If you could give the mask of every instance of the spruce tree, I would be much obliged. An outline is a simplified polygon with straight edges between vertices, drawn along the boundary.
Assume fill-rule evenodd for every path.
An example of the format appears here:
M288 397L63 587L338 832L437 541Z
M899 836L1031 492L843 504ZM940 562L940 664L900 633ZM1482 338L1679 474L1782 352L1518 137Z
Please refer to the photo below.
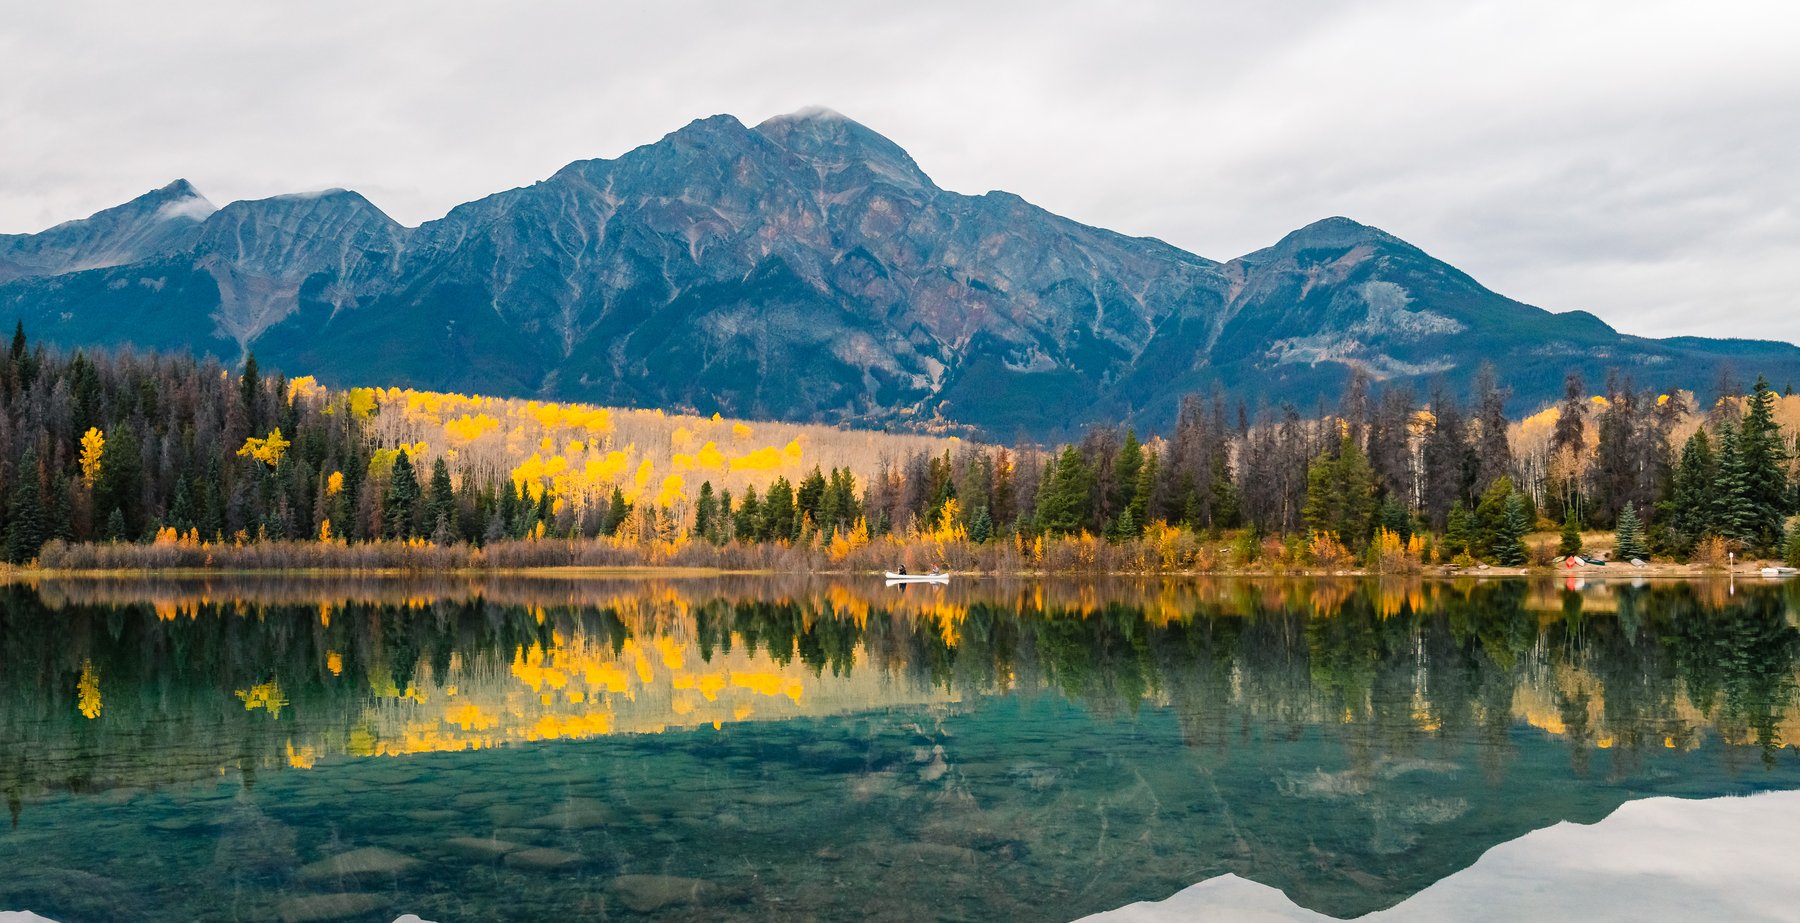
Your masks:
M620 526L630 514L631 507L626 501L620 488L615 486L608 503L608 507L603 524L603 531L608 535L615 535Z
M445 459L440 456L433 464L427 508L426 520L433 528L433 542L440 544L453 543L461 538L458 524L456 495Z
M1760 550L1773 550L1780 542L1788 497L1788 484L1785 470L1786 452L1780 429L1773 416L1774 394L1765 378L1759 376L1748 401L1739 436L1749 517L1744 538L1751 547Z
M1451 555L1464 554L1470 552L1471 538L1471 517L1467 507L1458 502L1449 511L1444 535L1445 545Z
M993 535L993 520L986 505L979 508L969 529L969 538L976 544L986 543ZM1128 510L1124 515L1127 519L1130 515Z
M1644 529L1632 503L1627 503L1620 512L1616 528L1615 554L1621 560L1646 559L1650 556L1645 541Z
M27 448L20 461L16 483L9 498L6 535L7 559L16 564L25 564L35 558L49 535L39 487L37 457L34 449Z
M1739 434L1729 420L1720 426L1720 445L1716 477L1712 491L1711 530L1724 537L1747 545L1753 545L1756 539L1757 516L1754 508L1748 470Z
M1580 524L1572 505L1566 514L1563 524L1558 549L1559 554L1566 557L1579 555L1583 547Z
M1528 551L1524 540L1530 529L1529 513L1522 493L1513 490L1504 501L1504 512L1494 542L1494 555L1496 562L1504 566L1522 566L1527 562Z
M1676 551L1684 556L1690 553L1701 538L1710 531L1714 531L1715 489L1718 476L1718 466L1708 434L1701 427L1685 443L1676 467L1672 486L1670 526Z
M791 484L783 477L778 477L768 489L764 498L764 518L767 524L765 539L776 541L791 541L799 538L800 522L794 500L794 494Z
M1138 480L1144 466L1145 455L1134 429L1128 427L1122 443L1114 456L1112 472L1114 497L1109 498L1109 510L1122 512L1130 507L1138 489Z
M1040 490L1037 505L1037 529L1055 534L1068 534L1086 529L1091 525L1092 507L1093 477L1089 466L1075 447L1069 446L1064 449Z
M1790 527L1784 550L1784 559L1786 564L1791 567L1800 568L1800 524L1796 524L1792 529Z
M701 485L695 504L694 535L710 542L715 530L715 520L718 515L718 502L709 479Z
M403 541L416 536L415 521L419 505L421 489L407 452L402 451L397 454L391 471L389 484L384 496L383 509L386 537Z
M735 515L734 532L736 539L742 542L756 541L762 539L762 514L760 501L755 486L746 487L743 499Z

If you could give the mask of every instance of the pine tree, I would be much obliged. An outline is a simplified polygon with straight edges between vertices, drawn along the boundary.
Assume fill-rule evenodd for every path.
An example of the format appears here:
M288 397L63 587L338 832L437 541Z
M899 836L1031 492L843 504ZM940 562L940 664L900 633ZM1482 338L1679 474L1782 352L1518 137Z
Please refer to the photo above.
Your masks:
M16 483L9 498L6 535L7 559L16 564L25 564L35 558L48 536L48 528L40 494L37 458L35 450L27 447L20 461Z
M1715 491L1719 468L1707 432L1702 427L1694 433L1683 447L1673 478L1670 517L1670 526L1675 551L1684 556L1690 553L1701 538L1710 531L1714 531Z
M1624 560L1645 559L1649 557L1649 552L1645 543L1644 529L1633 504L1627 503L1620 512L1616 528L1615 552L1617 557Z
M390 475L390 479L383 501L383 512L385 519L385 537L398 540L406 540L415 536L417 531L414 524L417 515L421 491L414 469L407 452L401 451L396 456Z
M615 486L609 499L608 506L603 522L603 531L608 535L615 535L621 525L630 514L631 507L625 499L621 489Z
M798 518L792 486L785 478L778 476L774 483L769 486L764 498L764 518L767 524L765 539L775 541L791 541L798 538L801 522Z
M972 542L979 544L987 542L993 536L993 521L987 506L984 505L978 509L969 529L969 536ZM1124 515L1129 516L1129 511Z
M1750 515L1743 538L1753 549L1773 550L1780 541L1788 497L1788 484L1784 466L1786 454L1780 429L1773 416L1773 408L1776 398L1766 379L1759 375L1748 401L1739 436L1740 451L1742 455L1746 495Z
M1375 521L1374 474L1362 449L1347 435L1341 439L1335 454L1321 454L1308 466L1306 499L1302 511L1303 522L1309 531L1334 533L1349 548L1361 547L1372 533Z
M118 508L114 508L107 518L104 529L104 536L107 541L114 542L120 542L127 539L127 530L124 516Z
M1112 470L1114 494L1109 503L1110 510L1123 511L1129 508L1137 493L1139 477L1144 468L1145 454L1134 430L1128 427L1124 438L1114 457Z
M1055 534L1069 534L1087 529L1091 525L1093 481L1091 470L1076 448L1069 445L1055 462L1054 472L1047 474L1047 481L1040 489L1037 506L1037 528Z
M1580 555L1583 547L1580 524L1572 506L1564 518L1558 549L1559 554L1566 557Z
M1471 516L1465 505L1459 503L1450 508L1444 535L1446 548L1452 555L1469 553L1471 543Z
M1741 448L1740 437L1734 425L1728 420L1720 425L1720 444L1716 477L1712 491L1711 530L1726 538L1750 545L1755 542L1757 518L1753 503L1746 460Z
M433 525L432 541L437 544L449 544L460 540L457 511L457 499L445 458L439 457L433 464L427 508L426 520Z
M754 485L745 488L744 497L735 515L734 532L736 539L741 542L758 541L765 537L762 533L762 516L761 505Z
M1785 563L1791 567L1800 568L1800 524L1798 524L1789 530L1784 550Z
M1529 554L1524 540L1530 529L1530 520L1524 495L1515 490L1506 497L1501 523L1495 538L1493 551L1496 562L1504 566L1514 567L1524 565Z
M718 502L709 479L701 485L695 504L694 534L704 540L710 541L714 533L715 519L718 515Z
M1138 524L1130 509L1126 509L1121 514L1115 525L1115 534L1118 540L1124 541L1138 538L1144 530Z

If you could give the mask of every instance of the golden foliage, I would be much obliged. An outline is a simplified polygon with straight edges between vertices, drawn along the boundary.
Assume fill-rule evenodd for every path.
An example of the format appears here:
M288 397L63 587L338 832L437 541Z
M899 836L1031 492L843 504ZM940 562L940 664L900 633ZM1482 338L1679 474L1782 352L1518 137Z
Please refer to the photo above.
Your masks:
M1307 551L1314 563L1325 568L1335 568L1349 560L1351 555L1348 550L1341 542L1336 533L1328 531L1314 531L1311 536L1307 546Z
M271 718L278 718L281 711L289 702L276 680L272 680L253 686L247 690L239 690L235 693L247 711L260 709L268 712Z
M105 443L104 433L97 427L90 427L81 438L80 465L84 486L93 489L99 474Z
M103 707L98 681L98 676L90 661L84 659L77 689L77 705L80 713L89 720L98 719Z
M327 496L334 496L342 491L344 483L344 477L341 471L332 471L326 480L325 489Z
M240 457L251 457L275 468L292 443L283 437L279 426L270 432L268 436L263 438L249 437L236 453Z

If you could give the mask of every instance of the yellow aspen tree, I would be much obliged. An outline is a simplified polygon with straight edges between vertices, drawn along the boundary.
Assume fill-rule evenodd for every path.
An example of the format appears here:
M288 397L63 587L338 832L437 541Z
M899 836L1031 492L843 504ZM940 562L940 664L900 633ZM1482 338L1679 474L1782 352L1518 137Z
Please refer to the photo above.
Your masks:
M81 438L80 464L84 486L91 490L95 484L98 476L105 443L104 433L98 427L90 427Z

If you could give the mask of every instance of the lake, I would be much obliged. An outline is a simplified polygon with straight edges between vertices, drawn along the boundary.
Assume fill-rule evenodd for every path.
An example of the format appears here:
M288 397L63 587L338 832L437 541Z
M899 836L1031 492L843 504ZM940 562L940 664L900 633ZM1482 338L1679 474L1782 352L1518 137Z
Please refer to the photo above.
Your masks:
M1180 894L1190 902L1239 886L1294 919L1407 911L1460 886L1465 910L1484 899L1472 882L1499 860L1557 853L1554 831L1630 833L1666 820L1688 842L1751 843L1757 817L1799 816L1800 765L1796 683L1800 676L1800 587L1772 582L1241 579L1074 582L975 579L894 589L860 578L641 576L615 579L276 579L60 580L0 588L0 910L29 910L64 923L117 920L441 921L583 919L1064 921ZM1621 882L1660 873L1625 849ZM1765 896L1800 898L1800 888L1769 880ZM1683 884L1698 906L1731 897ZM1586 891L1626 888L1587 876Z

